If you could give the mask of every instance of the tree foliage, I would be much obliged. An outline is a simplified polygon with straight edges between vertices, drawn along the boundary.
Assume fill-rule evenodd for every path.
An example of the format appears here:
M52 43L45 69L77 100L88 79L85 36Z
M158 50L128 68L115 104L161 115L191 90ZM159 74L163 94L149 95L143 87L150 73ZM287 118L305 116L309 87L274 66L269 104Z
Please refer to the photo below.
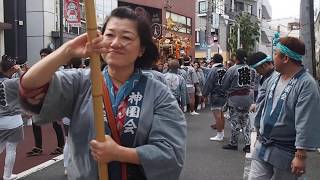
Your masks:
M260 27L259 23L260 23L257 19L253 19L251 15L247 14L242 14L241 16L237 16L235 20L236 22L234 26L231 26L230 31L230 36L228 40L229 49L231 50L231 54L234 54L237 48L238 25L240 25L240 46L244 49L249 53L251 53L254 49L256 42L259 42L260 32Z

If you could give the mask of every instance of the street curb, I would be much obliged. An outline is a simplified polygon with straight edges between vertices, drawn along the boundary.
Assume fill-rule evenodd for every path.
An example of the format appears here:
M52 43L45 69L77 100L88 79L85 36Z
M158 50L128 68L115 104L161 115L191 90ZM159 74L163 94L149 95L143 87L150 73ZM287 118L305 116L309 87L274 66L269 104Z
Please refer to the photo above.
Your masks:
M45 168L54 164L55 163L59 162L59 161L63 160L63 155L64 154L60 155L49 160L39 165L22 172L18 174L17 175L17 179L19 179L27 176L32 174Z

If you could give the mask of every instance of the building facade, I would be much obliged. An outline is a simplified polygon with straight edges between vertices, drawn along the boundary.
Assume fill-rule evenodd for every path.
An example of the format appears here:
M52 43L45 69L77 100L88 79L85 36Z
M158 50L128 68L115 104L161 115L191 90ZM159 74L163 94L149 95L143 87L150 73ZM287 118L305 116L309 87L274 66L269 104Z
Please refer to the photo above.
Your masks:
M257 4L257 15L260 22L260 40L258 44L257 50L260 51L261 51L269 55L272 55L272 40L275 32L270 24L270 22L272 18L272 9L269 0L259 0Z
M269 23L271 19L271 8L269 0L253 0L249 1L245 0L212 0L212 12L211 35L211 40L209 37L209 42L206 42L205 38L206 26L207 12L208 0L197 0L196 3L196 44L195 42L196 56L198 58L208 58L208 52L212 53L211 54L211 58L214 53L218 53L222 54L225 58L229 58L228 45L228 40L231 26L237 25L234 23L236 16L243 14L243 13L250 14L253 20L259 21L260 25L260 34L259 43L256 44L255 51L262 51L268 54L271 53L271 44L273 32ZM208 45L211 46L209 51Z
M273 31L276 32L276 31L280 32L280 36L291 36L299 38L300 29L300 25L299 18L290 17L286 18L274 19L270 21L270 25Z
M9 29L11 28L11 24L5 23L4 20L4 13L3 0L0 0L0 56L1 56L5 54L4 39L4 31L5 29Z
M258 41L255 47L255 51L261 51L267 54L271 54L271 45L272 39L274 32L271 27L269 23L271 21L272 15L272 9L269 0L249 0L251 1L245 0L226 0L226 11L227 11L230 18L233 19L238 15L245 13L249 14L252 16L252 20L257 21L259 22L260 26L260 32L259 43Z
M227 53L227 26L224 18L226 9L224 0L212 0L212 22L210 23L211 27L210 32L209 42L206 41L205 36L207 29L206 30L207 20L208 4L208 0L197 0L195 5L196 7L196 17L195 40L195 54L197 59L201 59L211 57L216 53L220 53L225 57Z
M40 0L23 0L19 1L17 12L19 16L17 20L17 24L11 23L13 17L10 13L14 12L11 7L17 0L8 1L9 5L3 4L3 0L0 0L0 9L3 9L0 14L0 55L8 52L15 57L18 51L18 57L23 57L19 59L27 60L29 65L36 63L39 59L39 53L40 49L48 47L55 49L62 43L67 41L86 31L85 9L83 0L79 0L80 8L81 23L77 26L73 26L66 21L66 17L62 17L62 26L60 26L60 8L66 0L56 0L52 1ZM122 1L114 0L95 0L98 27L101 27L106 17L112 10L120 5L134 8L141 7L147 10L153 25L152 25L154 37L159 47L162 56L167 57L170 53L176 56L184 54L194 57L194 49L192 48L194 43L194 18L195 6L185 6L185 4L192 4L193 0L182 1L178 3L171 0L159 0L155 1L141 0ZM4 43L6 39L13 39L16 38L16 41L8 42ZM20 48L13 48L18 45ZM6 18L10 18L7 23ZM15 37L18 33L19 37Z
M15 0L5 1L1 0L0 3L0 55L6 54L17 59L17 62L21 64L27 60L26 43L26 16L25 12L26 0L19 0L21 1Z
M168 56L173 56L177 58L181 57L182 55L186 55L190 56L194 59L194 50L193 46L195 37L194 35L195 25L195 13L194 0L175 1L171 0L118 0L118 6L127 6L133 9L138 10L141 8L148 12L152 26L152 31L154 39L158 46L160 51L161 61L165 62Z
M54 49L60 46L60 2L64 3L64 0L56 0L52 1L42 0L26 0L27 2L26 13L28 22L27 29L27 44L28 60L28 64L32 65L39 60L39 53L40 49L47 47ZM74 27L69 24L64 19L63 26L63 31L62 42L65 42L69 40L86 31L86 24L84 12L85 11L84 4L83 0L79 0L80 8L81 23L79 27ZM106 16L113 9L117 7L117 0L96 0L96 5L97 23L99 27L101 27Z

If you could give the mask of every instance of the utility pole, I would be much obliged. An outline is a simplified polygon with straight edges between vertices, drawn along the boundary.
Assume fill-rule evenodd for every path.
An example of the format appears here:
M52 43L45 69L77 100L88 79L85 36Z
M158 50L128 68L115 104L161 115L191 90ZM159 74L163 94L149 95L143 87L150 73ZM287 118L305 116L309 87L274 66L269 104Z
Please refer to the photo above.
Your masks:
M18 17L19 19L18 14L18 4L17 0L13 0L13 10L14 8L13 13L14 11L13 16L14 16L13 21L14 38L14 57L17 61L19 58L19 35L18 37L19 33L19 22Z
M63 19L64 13L63 13L64 11L63 0L59 0L59 19L60 23L59 30L59 46L62 46L63 42L63 34L64 30L63 23Z
M315 69L316 65L315 58L315 44L314 23L314 19L313 0L301 0L300 5L300 36L303 40L305 44L306 48L306 52L303 59L303 63L309 73L316 77L316 73Z
M241 34L240 36L240 22L239 24L236 20L230 19L228 18L227 20L226 18L227 24L230 22L234 23L233 24L233 26L237 26L237 49L241 48L241 45L240 40L241 42L240 38Z
M212 0L208 0L207 14L206 25L206 29L205 38L207 45L207 61L210 61L211 57L211 43L210 38L211 40L211 34L212 18Z
M315 51L315 40L314 17L314 2L313 0L309 0L309 5L310 13L309 11L310 24L311 46L311 62L313 70L312 71L313 76L316 78L316 69L315 71L316 66Z
M237 27L238 25L237 32L237 48L238 50L241 46L240 41L240 24L236 22Z

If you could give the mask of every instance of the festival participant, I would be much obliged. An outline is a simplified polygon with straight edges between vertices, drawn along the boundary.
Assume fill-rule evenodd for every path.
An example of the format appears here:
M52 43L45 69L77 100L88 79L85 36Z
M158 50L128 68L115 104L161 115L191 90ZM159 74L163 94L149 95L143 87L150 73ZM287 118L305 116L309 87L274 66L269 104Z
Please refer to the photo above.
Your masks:
M231 126L231 135L230 142L226 145L223 146L223 149L236 150L238 149L238 138L241 129L244 136L245 144L243 151L248 152L250 151L250 125L248 113L249 113L249 109L253 101L253 97L250 93L251 83L251 70L249 66L245 63L247 55L246 51L242 49L237 49L235 60L236 64L229 68L223 78L222 85L223 91L226 91L228 95L228 104L230 117L229 119Z
M43 146L42 131L41 126L34 123L32 123L32 127L34 140L34 147L28 152L27 153L28 156L37 156L42 154L43 152ZM59 123L55 121L56 122L52 122L52 126L55 132L56 137L57 141L57 146L54 151L49 154L51 155L58 155L63 153L63 148L65 143L64 138L62 127ZM42 49L41 49L39 54L41 58L42 59L51 53L52 53L52 50L49 48L44 48Z
M64 129L65 139L65 144L63 150L64 167L64 174L67 175L67 170L69 159L69 155L68 134L70 123L70 119L66 117L65 116L62 120Z
M252 155L253 159L249 176L249 180L263 180L276 179L297 180L299 176L305 173L306 167L306 150L314 150L320 146L320 134L318 130L320 113L319 108L320 97L318 85L311 75L305 70L302 64L302 58L305 53L305 45L301 40L292 37L281 38L275 49L274 56L274 64L275 70L280 73L274 73L266 83L264 83L259 95L263 100L259 105L258 114L255 120L255 127L258 132L258 140L256 143L254 151Z
M255 69L258 74L261 75L260 81L259 84L260 87L258 89L262 90L260 88L264 85L262 84L268 82L265 80L269 79L274 72L275 74L273 61L271 57L272 56L267 56L265 53L261 52L255 52L257 53L253 53L248 59L248 65ZM261 102L261 98L258 98L254 101L256 102L252 105L251 106L250 111L255 112L256 110L256 104L260 104L258 103Z
M166 84L166 80L163 73L160 72L152 69L150 66L150 68L146 67L147 68L142 69L142 73L148 77L152 79L155 79L163 83L164 84Z
M208 78L204 86L203 93L204 96L206 97L210 95L210 101L211 109L213 113L213 118L216 122L217 131L217 135L215 137L211 137L210 140L215 141L223 141L224 135L224 117L222 109L223 107L226 103L227 97L226 99L226 94L222 89L222 80L226 72L226 70L223 65L222 63L223 61L223 57L219 54L215 54L213 57L213 61L214 63L211 71L208 76Z
M3 180L11 180L16 179L17 175L13 174L12 173L16 157L16 150L18 143L22 141L24 136L23 131L23 121L21 115L21 111L18 96L18 84L19 79L15 78L11 79L12 75L17 72L21 76L22 72L19 65L16 65L16 60L4 54L0 63L0 118L0 154L6 149L6 154L4 167Z
M23 77L21 81L21 94L25 107L39 112L40 124L64 117L71 119L69 130L69 137L68 141L70 156L70 161L68 167L68 178L77 180L98 179L98 171L97 162L108 163L110 180L119 180L126 175L129 180L139 179L158 180L168 179L173 180L178 180L184 163L186 146L186 121L175 98L167 87L158 81L148 78L141 73L140 67L149 67L158 57L158 51L156 46L153 42L150 27L143 13L124 7L120 7L113 10L103 26L102 34L99 33L92 43L87 42L87 35L84 34L64 44L54 52L33 66ZM114 116L117 132L111 136L119 135L121 139L121 144L117 144L110 136L110 123L113 118L105 120L106 136L105 142L98 142L94 139L96 133L94 129L93 110L91 90L90 71L86 69L81 69L55 72L59 66L65 64L73 57L85 57L94 52L101 54L104 61L108 64L102 73L106 86L106 91L109 91L111 104L105 103L106 106L111 106Z
M201 67L199 62L194 62L193 66L195 70L197 76L199 80L199 83L195 85L195 107L197 110L201 110L202 107L201 106L202 102L204 102L202 95L203 87L205 83L206 80L203 72L202 67Z
M226 69L228 69L234 65L235 63L233 59L230 59L226 61L225 65Z
M178 60L174 59L171 59L168 63L168 72L164 74L166 81L167 86L168 86L173 94L177 100L181 108L183 108L184 111L186 111L187 107L186 103L187 95L187 90L186 83L184 79L181 75L178 74L178 70L180 66Z
M183 69L187 72L186 81L187 90L188 94L190 115L200 115L198 114L200 113L196 112L195 101L195 87L198 86L199 82L199 80L195 70L191 65L191 61L190 57L186 56L184 56L183 59L184 65Z

